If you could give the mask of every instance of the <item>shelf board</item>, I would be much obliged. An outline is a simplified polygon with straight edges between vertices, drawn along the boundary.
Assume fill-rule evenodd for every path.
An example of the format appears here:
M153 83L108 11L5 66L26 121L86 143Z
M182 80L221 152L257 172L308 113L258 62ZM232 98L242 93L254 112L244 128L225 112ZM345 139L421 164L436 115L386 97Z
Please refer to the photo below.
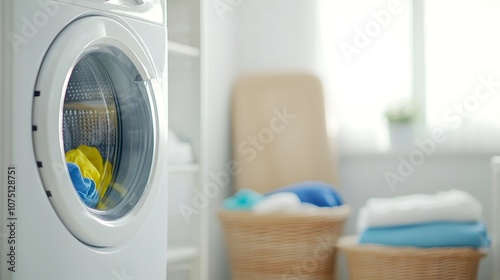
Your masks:
M200 53L200 52L199 48L198 48L180 43L175 42L171 41L168 41L168 50L169 54L173 54L191 57L199 57Z
M194 163L190 164L172 164L168 166L168 172L171 173L194 173L199 172L200 168L198 164Z
M176 263L193 259L194 258L199 255L199 250L197 247L193 246L187 246L183 247L178 247L168 248L167 251L167 264Z
M193 265L189 263L176 263L172 264L169 264L167 267L167 273L177 272L181 272L190 271L193 269Z

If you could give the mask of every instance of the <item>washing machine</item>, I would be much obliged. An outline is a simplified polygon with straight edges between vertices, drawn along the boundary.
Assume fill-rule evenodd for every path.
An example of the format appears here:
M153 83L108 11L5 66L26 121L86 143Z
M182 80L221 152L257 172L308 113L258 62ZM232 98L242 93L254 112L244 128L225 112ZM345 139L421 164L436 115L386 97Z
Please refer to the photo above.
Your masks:
M1 190L0 197L0 272L1 280L166 280L167 228L167 181L164 174L167 130L167 54L166 2L161 0L3 0L0 4L0 66L1 106L0 169Z

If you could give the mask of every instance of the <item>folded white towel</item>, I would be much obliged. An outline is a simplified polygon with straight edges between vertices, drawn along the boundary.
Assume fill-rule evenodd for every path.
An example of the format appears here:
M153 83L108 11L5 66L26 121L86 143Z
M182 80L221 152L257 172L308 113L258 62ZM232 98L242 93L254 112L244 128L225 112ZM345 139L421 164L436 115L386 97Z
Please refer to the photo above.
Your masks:
M408 225L422 223L450 221L462 222L473 221L480 221L482 213L482 204L468 193L454 189L448 191L442 192L432 195L426 195L420 194L403 196L392 198L373 198L369 199L364 207L360 209L357 226L358 232L362 232L368 228L374 227L393 226Z

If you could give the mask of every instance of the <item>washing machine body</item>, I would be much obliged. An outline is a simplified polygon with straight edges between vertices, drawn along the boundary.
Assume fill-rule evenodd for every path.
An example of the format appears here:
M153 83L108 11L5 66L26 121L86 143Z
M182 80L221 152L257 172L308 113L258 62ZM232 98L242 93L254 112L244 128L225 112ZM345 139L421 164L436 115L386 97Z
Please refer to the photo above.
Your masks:
M53 280L142 280L166 279L167 225L167 196L164 158L166 153L167 114L166 93L167 60L166 3L162 0L108 0L9 0L0 2L1 22L1 96L0 219L0 280L48 279Z

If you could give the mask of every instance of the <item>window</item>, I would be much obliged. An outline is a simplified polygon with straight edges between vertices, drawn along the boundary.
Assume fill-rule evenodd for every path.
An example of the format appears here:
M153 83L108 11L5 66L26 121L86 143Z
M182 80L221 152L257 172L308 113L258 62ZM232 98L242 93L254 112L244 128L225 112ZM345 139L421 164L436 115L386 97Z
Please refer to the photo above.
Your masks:
M428 127L443 127L449 131L449 146L456 149L476 151L491 151L500 149L500 113L500 85L487 85L489 80L500 81L500 39L498 32L500 25L500 20L498 16L500 9L500 2L491 0L427 0L424 7L425 82L425 111Z
M484 80L500 81L500 37L496 34L500 28L500 2L493 0L371 0L323 0L319 8L322 31L322 43L326 72L325 87L329 93L339 125L339 136L342 150L386 151L390 146L387 122L383 114L389 103L402 100L412 100L419 115L417 123L424 133L440 126L449 133L450 148L478 150L476 145L480 143L482 148L491 150L497 140L495 129L500 136L500 114L495 115L495 108L500 108L500 85L496 87L498 94L492 94L478 105L469 97ZM465 102L464 107L475 110L459 121L454 108ZM489 95L482 89L483 96ZM425 136L420 134L413 137Z

